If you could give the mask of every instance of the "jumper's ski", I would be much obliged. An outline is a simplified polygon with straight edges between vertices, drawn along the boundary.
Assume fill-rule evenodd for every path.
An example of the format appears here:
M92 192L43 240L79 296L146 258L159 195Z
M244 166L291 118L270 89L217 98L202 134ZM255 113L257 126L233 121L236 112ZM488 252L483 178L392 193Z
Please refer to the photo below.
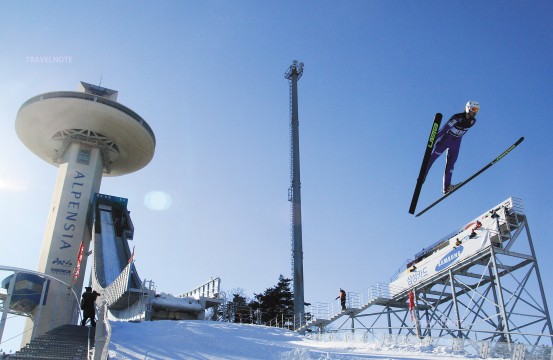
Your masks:
M473 175L465 180L456 185L452 190L448 192L440 198L423 210L416 215L416 217L420 216L453 193L466 184L476 177L489 168L504 157L516 147L524 140L523 136L512 145L500 155L481 169Z
M425 179L424 178L429 159L433 149L436 136L439 129L442 118L442 113L436 113L432 126L425 152L419 174L409 210L409 214L414 214L415 210L419 197L421 189Z

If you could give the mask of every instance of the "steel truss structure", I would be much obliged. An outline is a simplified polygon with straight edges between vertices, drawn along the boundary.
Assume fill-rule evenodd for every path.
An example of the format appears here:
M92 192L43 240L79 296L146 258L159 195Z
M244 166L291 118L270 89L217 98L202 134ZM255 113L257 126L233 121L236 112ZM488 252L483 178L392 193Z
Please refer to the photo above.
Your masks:
M53 162L60 163L71 142L77 142L92 147L96 147L101 150L104 167L106 173L111 173L111 165L115 159L119 156L119 147L109 138L96 132L89 130L77 129L61 130L53 136L52 139L61 141L61 145L56 151Z
M447 337L482 342L553 346L553 330L528 223L521 200L511 198L487 214L496 219L496 230L491 232L489 246L428 279L388 297L374 299L359 309L352 309L336 319L334 325L342 321L336 329L365 330L370 333L387 333L391 335L414 335L420 337Z

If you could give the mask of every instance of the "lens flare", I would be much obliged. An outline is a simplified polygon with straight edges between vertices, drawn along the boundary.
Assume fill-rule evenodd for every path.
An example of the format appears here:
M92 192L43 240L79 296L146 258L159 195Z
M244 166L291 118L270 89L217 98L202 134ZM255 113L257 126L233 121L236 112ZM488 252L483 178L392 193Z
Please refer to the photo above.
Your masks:
M169 209L172 205L172 201L170 195L164 192L160 191L151 191L145 195L144 202L149 209L157 211L161 211Z

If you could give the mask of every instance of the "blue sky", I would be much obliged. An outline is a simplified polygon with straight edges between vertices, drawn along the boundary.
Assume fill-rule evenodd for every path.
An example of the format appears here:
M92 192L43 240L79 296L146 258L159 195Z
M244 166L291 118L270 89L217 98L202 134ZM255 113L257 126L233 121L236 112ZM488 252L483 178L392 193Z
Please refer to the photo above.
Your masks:
M512 195L524 201L546 292L550 297L553 287L553 265L548 261L553 233L548 223L552 217L551 160L553 52L552 1L430 1L396 1L222 1L106 2L4 2L0 3L1 84L0 109L0 200L1 264L35 270L57 170L33 155L18 139L13 125L21 103L42 92L76 89L80 80L119 90L119 101L141 115L154 130L157 141L155 157L147 167L127 176L103 179L101 190L106 194L128 198L135 231L136 264L141 278L154 279L159 291L180 294L218 274L225 289L243 288L250 297L274 285L280 274L291 276L290 206L286 196L289 184L289 86L283 75L294 58L305 63L304 74L299 83L299 103L305 298L310 302L326 302L336 297L339 287L358 292L378 282L386 282L404 260ZM476 180L421 217L415 218L407 212L432 118L439 111L446 118L462 110L467 100L478 100L481 106L477 124L465 135L452 181L468 177L523 135L526 139L519 148ZM419 200L419 210L440 196L444 159L440 158L431 170ZM147 206L144 199L155 190L170 198L170 207L160 211ZM36 57L70 57L65 63L42 63Z

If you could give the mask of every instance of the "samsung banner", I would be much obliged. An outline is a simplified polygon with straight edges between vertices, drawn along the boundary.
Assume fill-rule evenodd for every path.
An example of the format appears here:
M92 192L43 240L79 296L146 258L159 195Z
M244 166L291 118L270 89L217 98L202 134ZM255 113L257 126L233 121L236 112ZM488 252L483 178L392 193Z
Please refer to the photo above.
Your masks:
M407 289L411 288L439 273L446 271L454 265L490 246L492 238L497 239L498 229L498 217L505 218L505 208L502 206L494 216L489 212L469 223L458 233L438 244L415 260L404 271L400 272L396 279L390 285L390 293L392 296Z

